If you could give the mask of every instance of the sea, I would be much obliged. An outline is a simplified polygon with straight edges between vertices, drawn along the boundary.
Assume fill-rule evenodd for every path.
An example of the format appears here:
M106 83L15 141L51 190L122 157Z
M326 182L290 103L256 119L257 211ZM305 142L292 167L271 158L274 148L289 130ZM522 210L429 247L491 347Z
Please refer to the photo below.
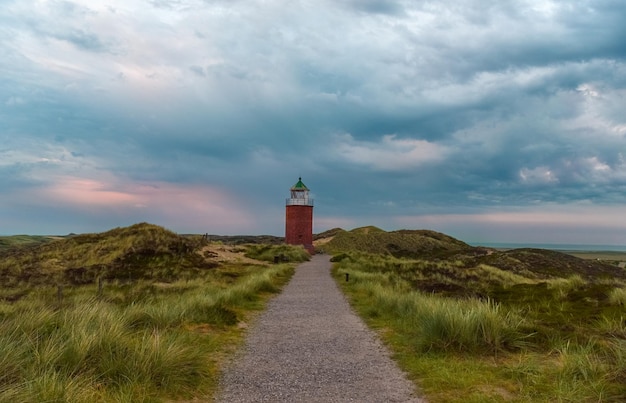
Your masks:
M612 245L582 244L551 244L529 243L507 243L485 242L469 242L470 245L475 246L482 246L500 249L534 248L561 251L574 251L597 252L626 252L626 245Z

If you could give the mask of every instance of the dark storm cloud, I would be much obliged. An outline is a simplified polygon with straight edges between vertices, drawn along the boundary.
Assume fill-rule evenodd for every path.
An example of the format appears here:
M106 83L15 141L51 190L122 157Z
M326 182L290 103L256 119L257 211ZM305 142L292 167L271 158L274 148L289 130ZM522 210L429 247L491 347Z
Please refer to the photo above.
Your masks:
M85 50L99 52L103 51L107 49L107 47L97 35L81 30L73 30L66 33L54 35L58 39L65 40L80 48Z
M343 3L356 10L369 13L395 15L394 16L404 15L404 8L401 2L391 0L344 0Z
M514 214L559 206L584 205L592 216L596 207L622 205L626 178L626 119L623 113L626 93L625 4L619 1L535 2L467 1L429 2L392 1L236 2L191 0L136 2L112 1L105 5L77 1L11 2L0 12L0 72L0 136L6 139L0 164L1 181L12 189L39 184L31 193L53 200L63 210L72 197L99 208L101 199L115 207L101 210L117 220L150 217L176 223L174 213L151 199L174 200L188 208L176 218L192 217L209 197L212 210L232 221L250 211L266 210L264 218L249 224L249 232L281 232L281 202L299 175L316 193L319 225L419 222L419 217L507 211L496 219L516 220ZM29 192L14 192L9 199L16 203ZM465 229L478 222L465 219ZM176 193L185 194L184 200L175 200Z

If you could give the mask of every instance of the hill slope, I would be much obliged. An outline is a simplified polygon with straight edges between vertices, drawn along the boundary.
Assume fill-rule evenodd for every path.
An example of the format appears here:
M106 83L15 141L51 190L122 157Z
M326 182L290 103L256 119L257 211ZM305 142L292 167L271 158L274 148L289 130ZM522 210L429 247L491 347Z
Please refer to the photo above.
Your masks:
M13 248L0 252L0 278L6 286L22 283L35 284L60 283L80 284L92 282L98 277L109 279L136 279L152 277L163 279L170 278L181 271L191 271L215 267L196 252L199 246L199 242L187 237L183 237L156 225L142 223L123 228L117 228L103 233L79 235L42 244Z
M464 252L471 252L474 248L459 240L438 232L426 230L403 230L387 232L375 227L362 227L348 231L335 229L328 233L333 238L322 244L321 249L329 253L341 253L354 251L378 254L387 254L397 257L420 258L442 258Z
M585 279L604 278L615 278L626 279L626 270L602 261L584 259L556 251L530 248L523 248L497 252L476 258L472 264L481 263L487 264L507 271L540 279L545 279L555 277L567 277L573 275L579 275Z
M349 231L334 229L318 235L316 242L318 249L331 254L338 254L354 252L388 255L398 258L408 258L424 260L445 260L461 262L463 267L470 268L483 264L532 279L566 278L576 274L586 279L601 278L613 278L626 279L626 270L601 261L583 259L555 251L539 249L518 249L503 251L481 247L473 247L459 240L444 234L428 230L402 230L387 232L375 227L362 227Z

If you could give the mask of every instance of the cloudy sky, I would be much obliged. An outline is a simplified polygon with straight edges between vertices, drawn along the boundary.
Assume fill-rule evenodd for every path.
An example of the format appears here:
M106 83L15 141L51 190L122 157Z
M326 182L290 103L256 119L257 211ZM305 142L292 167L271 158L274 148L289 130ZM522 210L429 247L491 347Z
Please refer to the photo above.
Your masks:
M386 229L433 229L470 241L626 244L626 3L622 0L448 0L444 1L340 0L1 0L0 15L0 234L58 234L99 231L146 221L180 232L228 234L284 234L284 200L300 175L315 199L315 231L373 225Z

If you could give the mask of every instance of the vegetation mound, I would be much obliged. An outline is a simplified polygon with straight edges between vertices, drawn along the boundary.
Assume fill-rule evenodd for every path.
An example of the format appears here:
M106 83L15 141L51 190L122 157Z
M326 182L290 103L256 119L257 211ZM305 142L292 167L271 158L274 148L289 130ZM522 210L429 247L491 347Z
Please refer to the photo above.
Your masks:
M345 231L341 228L336 227L318 234L314 234L313 237L314 240L329 240L334 237L337 233L343 232Z
M215 263L207 262L197 251L200 245L200 238L183 237L156 225L141 223L128 227L118 228L102 233L78 235L41 244L8 249L0 253L0 277L5 285L9 286L27 283L32 285L43 284L84 284L93 282L96 278L132 280L147 278L155 278L166 280L174 278L184 271L195 271L214 267Z
M320 247L323 251L334 254L350 252L362 252L376 254L391 255L395 257L418 258L442 258L466 252L467 253L475 249L467 244L444 234L427 230L402 230L388 232L372 226L355 229L351 231L339 230L332 230L332 239L325 243Z
M363 226L365 227L360 227L352 229L350 232L354 234L360 234L381 233L385 232L385 231L375 226Z
M588 280L607 278L626 279L626 271L614 265L603 261L584 259L560 252L548 250L526 248L503 251L482 247L473 247L448 235L429 230L400 230L388 232L373 226L368 226L347 231L337 228L316 235L316 243L319 250L335 255L335 260L340 260L345 254L362 253L391 256L397 258L429 260L446 260L454 263L455 270L449 273L442 272L439 268L432 269L441 276L451 277L463 290L467 288L467 270L481 265L493 267L499 270L535 280L559 278L567 278L576 275ZM427 291L432 292L441 288L454 293L449 282L434 284L425 280Z

